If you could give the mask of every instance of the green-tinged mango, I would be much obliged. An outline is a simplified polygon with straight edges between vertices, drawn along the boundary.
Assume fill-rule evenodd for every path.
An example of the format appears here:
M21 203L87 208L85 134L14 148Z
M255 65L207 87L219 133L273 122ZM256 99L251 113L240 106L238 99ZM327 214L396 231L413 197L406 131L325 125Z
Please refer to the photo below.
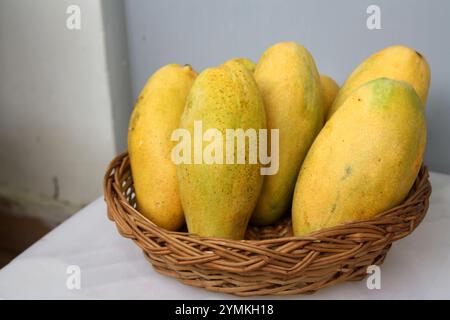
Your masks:
M430 69L428 63L423 55L413 49L403 46L398 45L386 48L374 54L361 63L351 74L340 89L327 117L328 120L343 103L350 94L354 90L363 84L367 82L375 79L384 77L396 80L402 80L410 83L417 93L425 108L430 82Z
M130 120L128 138L128 149L138 209L144 215L159 226L169 230L176 230L184 224L184 218L179 195L175 164L171 161L171 151L175 143L171 141L171 134L178 126L183 111L187 96L196 76L195 71L189 66L182 66L175 64L170 64L160 69L151 76L140 93Z
M197 78L188 97L180 127L188 132L194 141L191 145L191 158L195 158L195 154L199 154L199 145L195 143L203 138L198 136L199 131L210 135L203 151L203 158L195 159L190 163L181 163L177 165L177 172L182 203L189 232L202 236L235 239L243 239L250 216L254 208L264 179L260 172L261 166L258 161L252 165L249 161L249 148L245 148L245 160L243 164L237 163L237 142L233 148L228 148L227 138L227 130L234 130L241 129L246 131L253 128L258 135L259 130L266 128L265 112L262 99L252 75L243 64L234 61L230 61L218 67L204 70ZM230 163L227 159L228 150L233 150L235 156ZM213 148L213 153L209 148L213 145L217 146L219 140L221 148ZM210 155L210 159L206 162L205 153ZM230 141L236 142L234 138Z
M263 53L257 65L254 76L262 95L266 112L268 129L279 129L279 169L276 174L266 176L258 203L252 217L252 223L260 225L267 225L273 223L289 210L297 176L301 165L306 154L315 137L323 125L324 113L323 100L319 74L312 56L304 47L292 42L282 42L271 47Z
M296 185L293 202L292 217L294 234L300 236L323 228L335 226L349 222L369 219L382 212L400 204L408 194L419 171L423 158L426 142L426 123L423 104L412 86L406 82L384 78L380 78L367 83L352 92L336 113L325 125L311 147L301 169Z
M338 93L339 89L339 87L337 83L330 77L326 75L320 75L324 104L324 113L326 118L329 111Z

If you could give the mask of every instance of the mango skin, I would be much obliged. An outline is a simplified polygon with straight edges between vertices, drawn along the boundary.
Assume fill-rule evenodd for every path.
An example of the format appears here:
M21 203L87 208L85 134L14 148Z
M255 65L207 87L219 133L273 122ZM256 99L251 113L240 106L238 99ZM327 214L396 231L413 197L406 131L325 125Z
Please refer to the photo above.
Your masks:
M381 78L365 84L352 93L337 112L325 125L313 144L304 162L297 181L293 201L292 216L294 235L301 236L320 229L350 222L368 219L401 203L407 195L413 184L422 163L426 141L426 124L423 105L413 88L406 82Z
M327 119L329 119L343 103L353 90L365 83L372 80L383 77L390 78L396 80L402 80L411 84L416 91L425 107L429 88L431 74L427 60L418 52L413 49L403 46L390 46L374 54L361 63L352 73L341 88L328 114Z
M281 42L269 48L261 57L257 65L254 76L262 95L266 112L268 129L279 129L279 170L277 174L266 176L258 203L251 220L252 224L263 225L272 224L290 209L291 202L297 176L305 155L323 124L324 110L320 79L315 63L310 53L303 47L293 42Z
M255 71L256 65L253 61L247 58L234 58L229 61L235 61L241 63L252 73Z
M264 177L260 174L261 164L255 164L225 164L225 149L223 155L223 164L177 164L177 172L182 203L189 232L201 236L234 239L243 239L251 215L260 192ZM262 99L252 75L241 63L230 61L219 67L206 69L197 78L190 92L182 118L180 127L188 130L193 140L194 134L194 121L202 121L203 133L210 128L215 128L221 131L225 140L225 129L236 129L241 128L245 130L252 128L258 131L266 128L265 112ZM192 158L194 155L194 143L191 147ZM246 159L248 159L248 148L246 148ZM210 142L204 142L204 147Z
M329 111L339 91L339 87L337 83L330 77L326 75L321 74L320 77L322 89L324 105L324 111L326 118L327 116Z
M171 151L175 143L170 140L172 132L178 127L188 93L196 77L195 71L189 66L183 66L171 64L161 68L150 77L139 96L130 120L128 139L128 150L136 197L138 210L157 225L168 230L178 230L184 223L184 217L179 194L176 173L176 167L171 158Z

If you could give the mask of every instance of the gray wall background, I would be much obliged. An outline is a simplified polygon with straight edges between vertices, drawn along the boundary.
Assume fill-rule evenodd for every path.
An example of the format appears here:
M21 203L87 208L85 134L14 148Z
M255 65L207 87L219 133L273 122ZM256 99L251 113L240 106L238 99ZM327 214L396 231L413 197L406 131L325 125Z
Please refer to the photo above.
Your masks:
M0 0L0 215L7 214L28 215L39 219L52 226L56 225L81 207L102 194L102 182L104 171L113 156L124 149L126 145L127 124L132 103L128 63L128 51L123 0ZM81 14L81 30L69 30L66 25L68 17L67 8L73 5L79 6Z
M162 1L125 0L129 53L133 95L135 99L148 77L160 67L168 63L191 64L198 71L210 66L217 65L230 58L240 56L256 61L266 48L279 41L292 40L304 45L313 54L320 72L330 75L342 84L349 73L363 60L372 53L392 44L403 44L414 48L427 56L432 72L432 82L427 105L428 129L428 140L426 162L433 170L450 174L450 150L449 146L450 130L450 43L445 39L450 30L450 0L432 0L428 1L410 0L371 1L363 0L276 1L272 0L194 0L186 1L166 0ZM372 3L381 7L382 30L368 30L366 26L367 8Z

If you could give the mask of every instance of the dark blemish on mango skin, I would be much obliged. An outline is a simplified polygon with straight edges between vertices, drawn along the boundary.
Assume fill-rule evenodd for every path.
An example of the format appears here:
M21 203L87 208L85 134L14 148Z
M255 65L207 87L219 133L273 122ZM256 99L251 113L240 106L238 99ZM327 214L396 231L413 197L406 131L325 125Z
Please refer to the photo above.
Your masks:
M342 180L344 180L350 176L351 176L352 172L352 167L349 165L348 165L345 167L344 174L341 179Z
M132 116L131 121L129 128L130 131L134 131L138 120L140 117L140 113L136 110Z
M145 98L141 95L139 95L137 99L135 101L135 105L136 105Z
M336 209L336 205L337 207L336 203L334 203L331 208L331 213L334 213Z
M339 202L340 196L340 190L338 190L335 201L332 205L331 207L330 214L332 214L336 211L338 200Z
M352 167L351 165L347 165L344 170L344 173L341 179L341 180L345 180L346 179L350 176L352 175ZM337 203L340 197L340 192L338 189L338 191L335 202L333 203L331 207L330 214L332 214L335 212L337 205Z

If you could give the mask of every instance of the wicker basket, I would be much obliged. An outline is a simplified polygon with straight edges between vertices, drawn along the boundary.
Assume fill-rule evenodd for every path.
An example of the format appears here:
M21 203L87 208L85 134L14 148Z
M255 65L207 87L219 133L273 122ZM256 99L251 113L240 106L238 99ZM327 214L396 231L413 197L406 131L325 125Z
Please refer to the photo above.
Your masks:
M293 237L290 221L287 217L274 226L258 228L251 227L247 230L246 239L240 241L201 237L184 232L170 232L155 225L137 211L128 155L125 153L116 157L110 164L104 179L104 190L108 211L108 217L115 222L121 235L134 241L144 252L145 256L157 271L162 274L174 277L186 284L214 291L242 296L273 295L285 295L307 293L338 283L351 280L359 280L364 279L368 265L378 265L382 263L392 243L410 234L422 220L427 212L431 188L426 167L422 167L411 191L404 203L368 221L356 222L321 230L304 237Z

